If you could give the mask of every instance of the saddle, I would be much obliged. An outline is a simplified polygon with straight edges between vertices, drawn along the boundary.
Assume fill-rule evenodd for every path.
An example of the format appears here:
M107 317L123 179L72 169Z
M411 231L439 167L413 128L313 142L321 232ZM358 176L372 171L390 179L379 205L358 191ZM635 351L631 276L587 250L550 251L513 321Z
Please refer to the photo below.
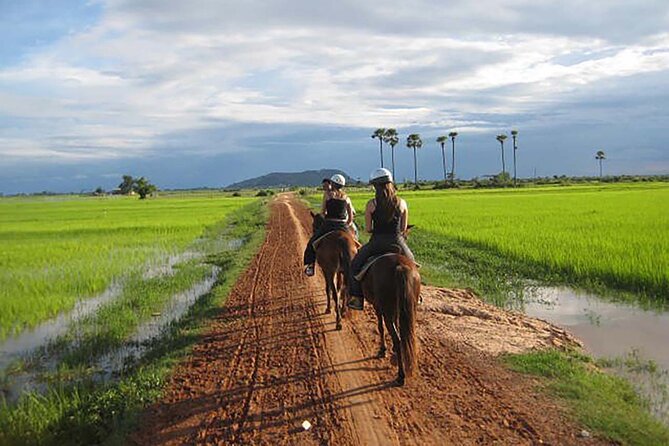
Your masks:
M397 255L402 255L400 254L391 252L375 256L370 257L363 266L360 272L354 276L357 281L361 282L364 278L368 270L372 267L374 263L380 259L385 257ZM418 262L414 262L417 268L420 268L421 266Z
M312 244L313 248L317 251L318 247L322 241L323 240L328 236L333 233L339 231L344 231L341 229L334 229L327 232L321 236L316 239ZM359 249L362 245L361 243L356 240L354 240L356 247L356 249Z

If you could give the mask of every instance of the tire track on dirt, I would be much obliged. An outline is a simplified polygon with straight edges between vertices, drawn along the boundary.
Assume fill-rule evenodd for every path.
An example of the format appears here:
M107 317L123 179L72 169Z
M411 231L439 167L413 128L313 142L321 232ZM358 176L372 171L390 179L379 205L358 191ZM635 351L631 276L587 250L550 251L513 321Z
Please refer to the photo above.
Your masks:
M129 437L131 444L253 444L348 445L371 444L599 444L598 440L575 438L578 430L556 405L531 390L533 383L502 368L494 358L443 337L429 311L419 311L418 332L422 347L419 375L404 388L391 387L396 371L388 359L375 359L378 342L375 317L370 307L364 312L347 312L342 331L335 331L334 314L324 315L326 298L322 278L306 278L302 273L302 252L311 228L308 209L292 196L280 195L271 204L266 239L248 268L233 287L226 305L219 310L208 331L194 347L191 356L175 371L161 400L150 407L142 417L140 430ZM305 419L314 426L306 432L300 426Z

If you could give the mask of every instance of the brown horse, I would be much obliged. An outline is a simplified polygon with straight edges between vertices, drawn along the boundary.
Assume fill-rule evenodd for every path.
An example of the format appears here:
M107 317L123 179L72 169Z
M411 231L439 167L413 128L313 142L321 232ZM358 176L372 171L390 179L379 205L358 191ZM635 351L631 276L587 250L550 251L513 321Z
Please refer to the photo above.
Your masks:
M416 264L405 256L398 254L393 254L381 257L369 268L362 282L364 296L374 307L376 313L380 342L378 357L385 357L386 349L384 330L384 324L391 336L393 344L393 349L398 367L398 374L395 384L400 386L404 385L405 377L411 377L417 366L417 344L415 331L416 317L416 308L420 294L421 283L420 276Z
M328 234L320 240L316 253L317 262L321 269L326 284L327 306L325 313L331 313L331 301L334 301L336 318L336 330L342 330L341 317L346 308L348 297L347 286L351 260L357 252L358 244L350 231L337 230ZM316 231L324 222L323 215L311 213L313 220L313 230Z

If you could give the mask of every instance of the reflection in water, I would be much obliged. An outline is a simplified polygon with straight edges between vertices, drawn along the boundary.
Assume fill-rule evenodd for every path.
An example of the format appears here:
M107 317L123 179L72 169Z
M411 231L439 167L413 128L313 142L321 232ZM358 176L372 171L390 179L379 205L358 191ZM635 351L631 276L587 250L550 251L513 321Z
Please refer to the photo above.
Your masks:
M669 408L665 397L669 382L667 371L669 367L669 312L645 310L631 304L604 301L599 297L578 292L569 288L541 287L531 289L528 293L531 297L525 307L525 313L530 316L545 320L568 330L584 342L586 350L598 358L623 358L620 367L613 367L614 371L630 379L638 390L652 401L653 410L658 417L669 424ZM649 360L658 365L657 370L648 370L654 367L638 367L632 373L626 363L630 364L630 355L636 357L635 361L639 364Z
M122 289L122 282L113 282L104 292L93 298L79 300L71 311L61 313L56 317L43 323L32 329L27 329L17 336L11 337L0 343L0 372L13 362L20 358L28 355L65 333L70 325L93 313L102 306L119 296Z
M534 298L525 307L526 314L545 320L568 329L585 343L586 349L596 356L618 356L623 355L635 349L639 351L643 357L651 358L665 368L669 370L669 348L666 343L669 338L669 312L658 312L645 310L630 304L607 302L595 296L580 293L568 288L538 288L533 290Z
M171 324L181 319L195 302L202 296L211 290L220 271L220 267L214 266L211 273L203 280L195 284L190 288L173 296L160 313L156 313L152 318L139 325L136 331L123 345L89 364L88 372L80 378L83 379L91 377L99 381L106 381L111 379L127 365L137 361L146 350L150 347L152 342L164 334ZM6 401L13 403L17 401L21 394L28 392L44 393L47 388L46 382L42 379L45 372L56 372L58 365L58 357L44 359L40 367L33 370L26 370L3 377L4 382L0 382L0 394Z
M212 289L220 270L216 265L209 276L189 289L174 295L160 313L156 313L152 319L146 321L139 326L133 336L121 347L100 358L94 366L105 379L109 378L112 374L122 371L125 365L137 361L155 339L160 338L173 322L180 320L197 300Z

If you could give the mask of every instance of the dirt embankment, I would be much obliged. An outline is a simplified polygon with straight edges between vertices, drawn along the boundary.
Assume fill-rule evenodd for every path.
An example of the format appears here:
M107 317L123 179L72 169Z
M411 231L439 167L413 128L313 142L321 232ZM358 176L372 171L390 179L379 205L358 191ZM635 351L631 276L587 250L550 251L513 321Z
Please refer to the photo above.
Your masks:
M308 209L286 194L272 202L266 241L234 288L227 303L192 352L191 357L177 369L162 400L150 407L142 417L140 430L129 437L130 444L325 444L348 445L373 444L499 444L503 445L542 444L602 444L597 438L578 438L579 427L569 420L555 403L533 390L533 381L504 369L494 356L502 352L517 352L539 347L572 345L578 342L563 331L549 324L488 306L466 291L426 287L417 323L421 347L419 375L402 388L391 387L396 371L388 359L375 359L378 340L372 309L346 317L342 331L334 331L334 315L323 315L325 307L324 285L320 278L307 279L302 273L301 256L310 229ZM312 428L305 431L301 426L304 420L310 421Z

